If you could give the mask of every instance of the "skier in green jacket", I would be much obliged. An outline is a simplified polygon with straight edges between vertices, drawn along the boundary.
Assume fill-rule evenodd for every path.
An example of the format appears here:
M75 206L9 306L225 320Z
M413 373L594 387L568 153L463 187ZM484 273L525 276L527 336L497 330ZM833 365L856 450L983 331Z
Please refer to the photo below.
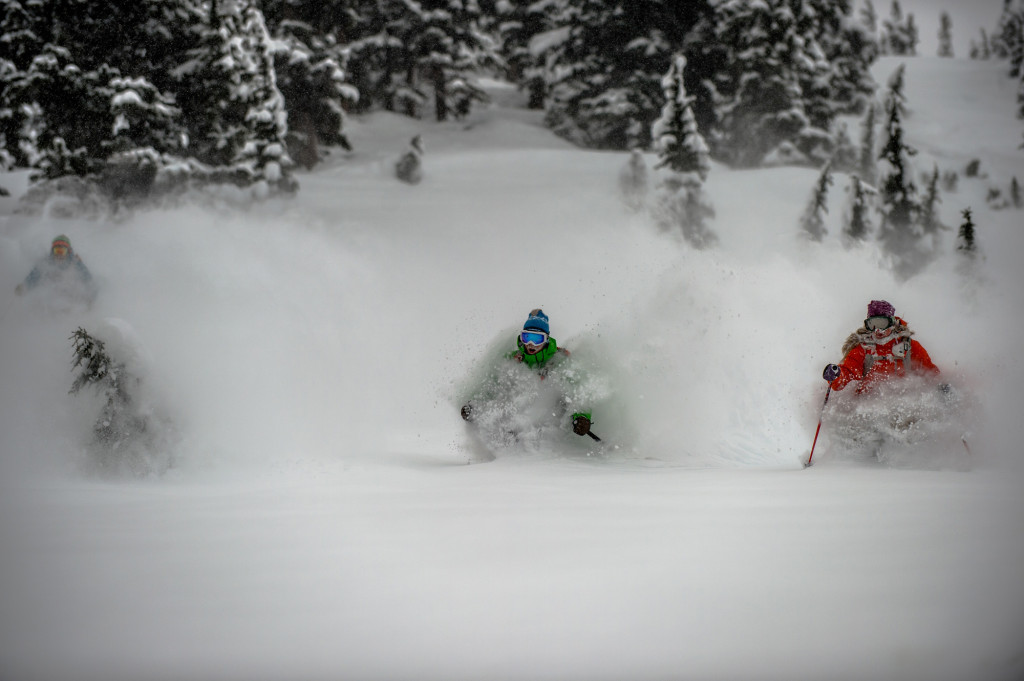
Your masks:
M550 372L563 363L571 355L567 349L558 347L556 339L550 335L549 317L539 308L531 311L516 341L517 349L506 354L504 359L524 364L536 372L540 380L544 380ZM593 415L588 411L577 411L572 414L571 420L573 432L580 436L589 435ZM463 419L471 422L474 418L474 406L472 402L468 402L460 408Z

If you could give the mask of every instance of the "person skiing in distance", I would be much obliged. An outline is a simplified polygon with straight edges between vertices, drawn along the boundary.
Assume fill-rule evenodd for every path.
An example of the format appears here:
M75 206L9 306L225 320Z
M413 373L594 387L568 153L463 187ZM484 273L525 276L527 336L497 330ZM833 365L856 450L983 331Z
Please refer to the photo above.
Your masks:
M556 339L550 335L549 317L539 308L531 311L516 340L517 349L504 355L506 360L523 363L535 371L542 381L550 370L556 367L569 357L570 353L567 349L558 347ZM574 412L571 418L573 432L580 436L588 435L592 423L592 412ZM473 403L466 403L461 409L462 418L469 422L473 420Z
M422 178L422 161L424 150L422 140L420 135L416 135L411 139L409 147L396 163L395 168L396 177L400 180L409 184L418 184Z
M844 359L838 364L830 363L824 368L823 377L835 391L843 390L851 381L860 381L856 392L863 395L881 382L895 376L904 376L908 373L939 375L939 371L922 344L911 338L913 332L908 327L906 321L895 315L895 307L885 300L871 300L867 308L867 316L863 326L849 336L843 346ZM944 384L939 388L948 391L948 385Z
M67 236L62 234L53 239L48 255L40 259L23 281L15 289L16 295L22 295L42 284L51 285L70 285L81 291L91 301L95 296L95 285L90 272L80 257L74 251Z

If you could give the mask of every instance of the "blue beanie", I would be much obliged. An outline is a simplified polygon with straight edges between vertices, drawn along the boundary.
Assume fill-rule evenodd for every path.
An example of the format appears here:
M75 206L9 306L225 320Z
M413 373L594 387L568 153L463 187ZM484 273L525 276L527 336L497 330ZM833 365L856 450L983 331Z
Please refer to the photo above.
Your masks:
M541 331L547 334L550 333L549 329L548 316L539 308L531 311L527 320L523 327L524 331L529 329Z

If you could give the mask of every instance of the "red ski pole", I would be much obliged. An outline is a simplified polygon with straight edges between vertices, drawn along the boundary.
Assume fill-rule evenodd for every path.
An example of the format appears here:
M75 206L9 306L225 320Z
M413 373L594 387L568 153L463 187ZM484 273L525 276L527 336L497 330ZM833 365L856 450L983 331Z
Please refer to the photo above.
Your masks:
M827 390L821 410L810 454L807 461L804 465L804 468L811 466L814 451L821 428L824 410L829 398L831 391L831 385L829 385Z

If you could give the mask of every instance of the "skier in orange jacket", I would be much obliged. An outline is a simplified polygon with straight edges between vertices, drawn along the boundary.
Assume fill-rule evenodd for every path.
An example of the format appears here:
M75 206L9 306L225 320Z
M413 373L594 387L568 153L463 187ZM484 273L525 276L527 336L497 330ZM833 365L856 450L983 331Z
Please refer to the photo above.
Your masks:
M844 359L838 364L828 364L823 371L823 378L830 383L832 390L842 390L852 381L860 381L856 393L861 394L869 391L881 382L894 376L902 376L911 373L939 375L938 369L921 343L911 338L913 334L903 319L895 315L895 308L886 301L873 300L868 305L866 318L862 327L849 336L843 347Z

